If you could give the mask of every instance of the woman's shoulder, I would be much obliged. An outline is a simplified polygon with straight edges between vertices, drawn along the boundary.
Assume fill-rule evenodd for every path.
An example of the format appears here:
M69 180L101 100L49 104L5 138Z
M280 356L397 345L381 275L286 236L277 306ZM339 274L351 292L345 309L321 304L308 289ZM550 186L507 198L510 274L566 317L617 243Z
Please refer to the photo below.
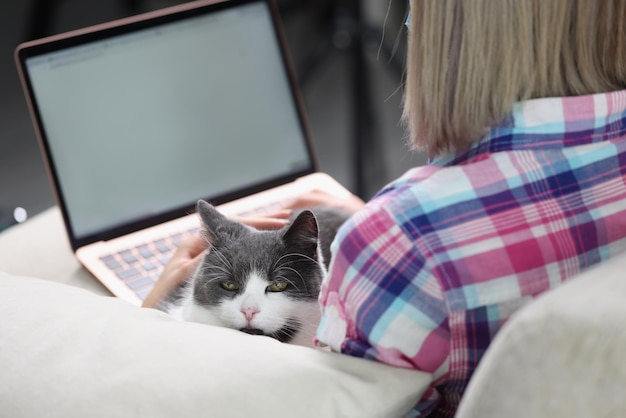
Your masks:
M485 206L490 206L491 199L506 201L513 198L510 193L512 171L502 159L505 155L486 154L463 165L447 166L429 165L411 169L397 179L391 182L377 193L355 217L353 225L381 230L396 225L413 239L427 234L472 220L485 214Z
M397 179L391 182L378 192L366 205L367 213L374 215L384 212L390 215L404 217L431 213L458 202L466 202L476 196L474 192L474 176L467 172L467 168L456 166L446 167L431 165L413 168Z
M451 189L445 184L447 180L438 178L450 171L446 168L428 165L411 169L397 179L389 183L367 202L363 209L354 214L341 230L339 236L347 237L349 234L351 242L356 235L365 240L375 240L377 236L385 236L394 231L406 234L415 238L416 230L429 223L419 217L427 217L434 207L439 205L436 191L445 188Z

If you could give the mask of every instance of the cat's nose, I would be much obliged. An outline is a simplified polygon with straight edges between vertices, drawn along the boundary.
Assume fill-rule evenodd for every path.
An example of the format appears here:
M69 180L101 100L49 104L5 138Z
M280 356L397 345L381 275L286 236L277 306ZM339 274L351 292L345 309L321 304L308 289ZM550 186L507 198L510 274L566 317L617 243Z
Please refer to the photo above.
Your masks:
M251 306L253 307L246 307L241 309L241 311L245 317L247 321L251 321L255 315L259 312L259 309L255 306Z

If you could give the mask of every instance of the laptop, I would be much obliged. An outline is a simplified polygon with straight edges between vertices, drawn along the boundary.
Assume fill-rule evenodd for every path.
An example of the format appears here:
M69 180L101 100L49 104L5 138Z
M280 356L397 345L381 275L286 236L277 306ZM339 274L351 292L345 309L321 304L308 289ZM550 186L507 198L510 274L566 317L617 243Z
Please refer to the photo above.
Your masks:
M80 262L115 295L139 305L152 287L180 240L200 229L199 218L194 212L197 199L206 199L228 216L260 211L313 189L323 189L342 198L350 193L329 175L319 172L296 81L288 57L275 3L271 0L202 0L21 44L16 50L16 62L34 126L72 249Z

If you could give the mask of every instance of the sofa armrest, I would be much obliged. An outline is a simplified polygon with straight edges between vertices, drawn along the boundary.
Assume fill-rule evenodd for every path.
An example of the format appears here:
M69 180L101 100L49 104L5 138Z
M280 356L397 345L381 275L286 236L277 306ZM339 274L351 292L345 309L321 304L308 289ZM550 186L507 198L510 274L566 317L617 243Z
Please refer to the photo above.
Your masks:
M622 416L626 410L626 362L624 358L626 350L626 256L620 255L588 271L558 288L543 295L516 314L497 336L481 362L470 382L458 412L457 418L524 417L605 417Z
M85 269L80 264L73 254L64 228L60 211L58 207L52 207L30 219L25 223L13 226L0 233L0 271L15 275L37 277L87 289L97 294L111 296L110 292Z

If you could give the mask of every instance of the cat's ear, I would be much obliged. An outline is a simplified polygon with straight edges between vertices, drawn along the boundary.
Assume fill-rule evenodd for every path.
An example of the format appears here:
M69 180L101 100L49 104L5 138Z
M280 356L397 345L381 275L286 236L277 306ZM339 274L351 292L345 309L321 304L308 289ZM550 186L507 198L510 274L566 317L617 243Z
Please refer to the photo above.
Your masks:
M222 239L227 239L242 227L236 222L230 220L216 209L214 206L203 200L199 200L197 203L197 211L201 219L207 234L208 241L213 245L218 245Z
M298 215L288 228L283 235L283 238L286 243L301 249L315 252L317 250L319 227L315 215L309 210L304 210Z

